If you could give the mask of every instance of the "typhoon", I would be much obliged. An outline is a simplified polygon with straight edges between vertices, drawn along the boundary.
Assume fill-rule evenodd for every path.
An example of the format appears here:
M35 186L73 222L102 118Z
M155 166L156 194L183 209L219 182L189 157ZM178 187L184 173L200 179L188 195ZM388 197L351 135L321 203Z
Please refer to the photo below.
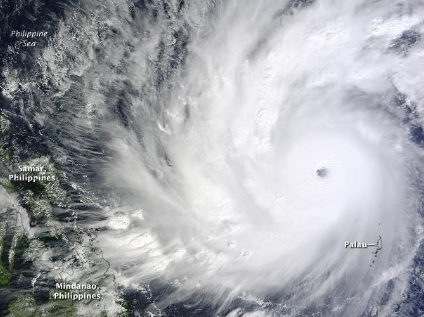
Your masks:
M38 98L23 111L33 111L32 120L42 127L50 154L78 199L92 204L76 211L73 224L81 235L89 237L108 264L107 274L114 277L107 287L121 290L136 316L417 316L423 313L423 289L413 285L423 285L423 247L424 97L422 88L424 84L423 2L410 0L382 1L297 0L193 1L85 1L77 6L66 4L52 37L39 53L35 69L40 84L19 86L16 72L5 70L5 96L12 100L15 93L25 88ZM100 273L82 272L81 277Z

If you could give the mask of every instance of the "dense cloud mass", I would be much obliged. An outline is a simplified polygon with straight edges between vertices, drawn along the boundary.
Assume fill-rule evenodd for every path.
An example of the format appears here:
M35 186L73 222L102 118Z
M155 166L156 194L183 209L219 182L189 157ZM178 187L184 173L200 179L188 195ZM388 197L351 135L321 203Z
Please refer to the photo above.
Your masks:
M78 211L80 232L96 231L95 243L110 266L107 272L115 277L110 287L118 287L131 298L146 298L132 309L154 316L361 316L408 316L411 271L417 270L422 237L423 139L424 84L422 31L423 5L416 1L260 1L202 2L87 2L79 8L67 5L55 33L37 60L37 75L51 88L43 93L44 103L32 118L51 139L47 144L52 157L76 191L97 207ZM11 98L18 89L16 74L6 70L5 96ZM351 244L376 244L363 248L350 248ZM41 83L34 93L42 91Z

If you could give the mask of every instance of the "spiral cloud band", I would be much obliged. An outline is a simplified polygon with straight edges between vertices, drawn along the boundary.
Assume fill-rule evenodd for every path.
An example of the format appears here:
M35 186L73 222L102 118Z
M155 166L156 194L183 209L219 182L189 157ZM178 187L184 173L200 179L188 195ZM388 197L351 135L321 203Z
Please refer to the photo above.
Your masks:
M92 163L96 179L91 188L84 183L76 184L94 196L98 193L99 216L83 214L89 221L85 228L97 228L96 242L116 279L116 284L146 298L143 312L157 316L172 315L172 305L179 305L190 311L186 316L390 316L405 298L414 257L418 254L422 236L423 110L424 58L422 40L424 7L417 1L300 1L201 1L182 6L175 1L166 2L166 6L144 4L138 14L134 2L99 6L87 1L85 15L69 14L55 37L56 49L72 57L74 64L70 66L46 49L41 67L50 81L60 88L55 97L74 88L71 75L82 79L78 87L84 101L69 110L76 123L65 128L63 143L72 148L74 161ZM93 46L63 44L75 28L81 43L89 39ZM91 14L102 18L93 22L87 18ZM104 31L113 24L113 32Z

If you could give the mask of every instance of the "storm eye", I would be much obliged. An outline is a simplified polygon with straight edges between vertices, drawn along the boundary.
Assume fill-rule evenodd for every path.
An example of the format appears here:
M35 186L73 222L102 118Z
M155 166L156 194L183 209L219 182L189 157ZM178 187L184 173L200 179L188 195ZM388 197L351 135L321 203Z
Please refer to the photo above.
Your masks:
M324 167L321 167L316 170L318 171L316 171L318 176L323 178L324 177L327 175L328 170Z

